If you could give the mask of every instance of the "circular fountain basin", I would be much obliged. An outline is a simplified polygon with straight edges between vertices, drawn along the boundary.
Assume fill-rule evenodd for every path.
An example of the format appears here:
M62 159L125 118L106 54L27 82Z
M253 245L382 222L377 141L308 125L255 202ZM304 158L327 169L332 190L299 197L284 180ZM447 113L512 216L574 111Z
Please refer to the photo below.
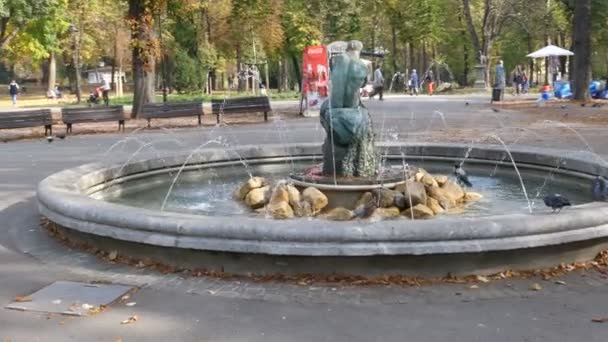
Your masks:
M254 214L231 199L232 190L250 173L280 178L320 161L321 146L316 144L291 146L243 146L234 151L214 149L205 150L188 158L184 155L135 162L125 165L108 166L91 164L53 174L38 185L39 213L63 228L66 234L106 249L137 257L145 257L183 267L200 267L238 273L298 273L302 272L367 274L390 273L412 273L423 275L477 273L488 273L507 268L535 268L555 265L564 262L588 260L608 245L608 203L592 203L589 188L594 175L607 173L606 167L592 158L564 151L536 149L510 151L529 191L531 214L508 155L502 148L483 146L389 144L379 146L389 165L394 164L396 169L405 162L426 168L431 172L448 174L455 160L461 160L466 156L465 167L472 176L477 191L485 195L485 199L460 215L447 215L428 220L410 220L329 222L321 219L272 220ZM542 195L559 191L577 205L554 215L542 205ZM247 170L241 160L247 160Z

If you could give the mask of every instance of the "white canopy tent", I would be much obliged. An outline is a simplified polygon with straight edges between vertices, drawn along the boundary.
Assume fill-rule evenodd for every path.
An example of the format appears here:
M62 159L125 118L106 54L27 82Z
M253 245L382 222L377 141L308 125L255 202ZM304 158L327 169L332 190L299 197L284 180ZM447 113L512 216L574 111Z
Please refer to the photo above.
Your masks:
M575 54L574 53L568 50L558 47L554 45L549 45L547 46L527 55L527 57L534 58L541 58L559 56L572 56Z
M527 55L527 57L534 58L547 58L546 63L549 63L549 59L553 60L555 63L559 63L553 58L563 56L569 57L574 55L574 53L568 50L559 47L554 45L548 45L540 49ZM563 75L556 70L554 74L555 75L559 74L555 80L560 80Z

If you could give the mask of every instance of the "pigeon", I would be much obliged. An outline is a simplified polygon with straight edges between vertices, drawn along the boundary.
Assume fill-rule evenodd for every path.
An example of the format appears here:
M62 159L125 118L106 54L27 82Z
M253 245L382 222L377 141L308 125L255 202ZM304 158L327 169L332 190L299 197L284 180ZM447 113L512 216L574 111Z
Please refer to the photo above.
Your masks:
M581 107L585 107L587 105L585 103L581 103L580 105Z
M571 206L571 204L569 200L559 194L556 194L552 195L548 195L543 198L543 200L546 206L552 208L554 213L555 211L560 212L563 207L567 206Z
M366 218L371 216L377 207L375 203L375 201L370 201L370 202L359 205L358 207L353 210L355 217L362 218Z
M595 103L591 106L594 108L598 108L602 107L602 104L598 103Z
M495 108L492 108L492 110L496 113L500 112L501 111Z
M454 165L454 176L456 177L457 181L459 184L463 184L468 187L472 187L473 186L468 177L466 171L462 168L460 164L458 164L458 163Z
M54 137L52 136L47 136L46 139L48 143L52 143L54 139Z
M602 176L598 176L593 180L592 185L592 197L594 201L608 201L608 180Z
M66 135L64 134L57 134L56 137L60 139L61 140L62 140L66 138Z
M465 106L469 106L469 102L467 102L469 101L465 102Z
M560 108L562 109L566 109L567 107L567 105L561 105Z

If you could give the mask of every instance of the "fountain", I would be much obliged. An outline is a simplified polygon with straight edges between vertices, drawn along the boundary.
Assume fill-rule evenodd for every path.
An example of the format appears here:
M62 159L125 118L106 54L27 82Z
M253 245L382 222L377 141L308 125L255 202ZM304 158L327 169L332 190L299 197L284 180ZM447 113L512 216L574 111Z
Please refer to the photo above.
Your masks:
M450 274L487 274L507 269L527 269L552 266L565 262L589 260L608 247L608 202L592 202L590 183L598 175L608 175L607 165L598 158L545 148L510 148L497 136L498 145L408 144L397 141L375 143L370 114L359 102L358 90L365 74L357 54L361 50L360 42L349 42L347 53L335 58L332 71L332 97L322 105L321 124L327 133L324 143L265 145L261 146L229 145L219 137L202 142L193 150L139 161L132 156L115 165L90 164L51 175L38 185L39 212L66 237L106 251L116 251L119 255L165 263L181 268L202 269L240 274L302 273L375 275L402 274L430 276ZM455 182L441 173L450 173L454 164L465 162L475 188L484 198L465 199L474 192L454 187ZM555 215L535 199L557 189L576 205ZM370 192L372 197L386 190L396 190L388 204L360 208L358 202ZM446 186L459 191L459 208L453 208L438 195ZM339 207L348 211L347 222L327 221L327 215ZM260 197L253 210L241 203L255 189ZM414 201L441 216L423 215L414 209ZM269 212L287 213L292 210L291 220L271 219ZM297 213L304 200L310 203L310 212ZM414 183L423 191L417 195L410 191ZM151 145L142 142L135 154ZM385 215L378 219L372 213L381 210ZM445 123L444 114L437 112L437 116ZM321 155L323 165L314 165Z

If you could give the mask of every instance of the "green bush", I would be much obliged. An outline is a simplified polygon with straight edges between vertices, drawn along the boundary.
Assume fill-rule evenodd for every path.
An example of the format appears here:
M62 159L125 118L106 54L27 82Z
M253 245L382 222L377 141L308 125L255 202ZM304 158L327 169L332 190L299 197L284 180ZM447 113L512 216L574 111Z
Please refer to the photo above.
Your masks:
M187 52L182 50L177 50L175 56L175 60L173 80L173 87L179 92L189 92L199 90L202 88L202 83L201 74L198 69L198 64L197 60L189 56Z

